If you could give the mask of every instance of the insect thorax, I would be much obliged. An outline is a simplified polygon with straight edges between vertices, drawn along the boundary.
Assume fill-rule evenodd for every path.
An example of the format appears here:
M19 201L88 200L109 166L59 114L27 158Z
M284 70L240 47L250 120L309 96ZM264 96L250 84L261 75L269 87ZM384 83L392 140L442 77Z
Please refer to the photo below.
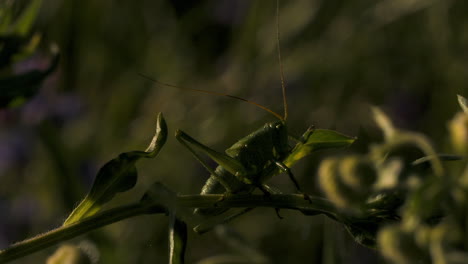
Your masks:
M240 161L245 166L248 168L255 168L255 170L260 171L273 160L282 160L289 152L287 128L285 123L281 121L278 121L272 122L266 124L252 133L241 139L225 151L228 155Z

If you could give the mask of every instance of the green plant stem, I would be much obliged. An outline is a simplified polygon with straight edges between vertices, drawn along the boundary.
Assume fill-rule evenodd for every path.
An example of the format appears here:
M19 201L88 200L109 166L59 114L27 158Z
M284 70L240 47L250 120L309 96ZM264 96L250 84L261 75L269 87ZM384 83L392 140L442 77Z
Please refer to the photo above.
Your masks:
M302 194L277 194L268 196L262 195L254 195L250 194L242 195L236 195L226 196L209 194L211 195L179 195L177 203L180 207L201 208L211 208L215 207L220 208L231 208L238 207L242 208L265 207L298 210L307 215L324 214L335 220L342 219L336 207L329 200L317 197L309 197L307 201Z
M53 245L62 241L67 240L90 231L131 217L147 213L147 207L143 207L138 203L128 205L115 208L85 219L67 226L63 226L42 234L36 236L32 238L13 244L8 248L0 252L0 263L4 263L22 257Z
M144 214L166 213L165 209L156 202L147 202L135 203L111 209L97 214L72 224L60 227L26 240L13 244L6 249L0 252L0 263L4 263L27 255L46 248L55 244L75 237L104 226L132 217ZM277 194L268 196L262 195L250 195L183 195L177 196L176 207L183 208L221 208L244 207L252 208L255 207L268 207L299 210L307 215L324 214L336 220L341 219L340 215L333 204L327 200L322 198L312 197L308 200L305 200L303 195L289 194Z

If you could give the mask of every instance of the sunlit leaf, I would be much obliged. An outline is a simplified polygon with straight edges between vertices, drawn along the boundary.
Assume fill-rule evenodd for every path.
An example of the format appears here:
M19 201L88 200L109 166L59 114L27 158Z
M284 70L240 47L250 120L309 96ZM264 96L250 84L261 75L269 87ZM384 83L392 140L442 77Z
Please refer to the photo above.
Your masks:
M305 132L307 133L303 137L306 141L303 143L298 143L291 153L284 162L285 165L289 167L295 163L299 160L315 151L319 150L337 148L342 148L350 146L356 139L352 137L347 136L332 130L320 129L316 129Z
M162 113L159 113L157 120L156 132L149 146L146 151L135 151L122 153L117 158L113 159L104 165L99 171L96 177L91 190L84 199L78 206L69 216L63 224L68 225L81 219L92 215L98 212L106 202L110 201L117 193L127 191L133 188L137 181L137 170L134 164L141 158L153 158L158 154L166 141L167 137L167 127L164 119Z

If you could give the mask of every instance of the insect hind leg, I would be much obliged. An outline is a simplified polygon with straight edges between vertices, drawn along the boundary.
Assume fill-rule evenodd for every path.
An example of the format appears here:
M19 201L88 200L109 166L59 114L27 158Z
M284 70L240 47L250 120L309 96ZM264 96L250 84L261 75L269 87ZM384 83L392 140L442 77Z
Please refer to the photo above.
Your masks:
M193 144L198 144L194 146L201 146L205 147L201 149L209 149L209 148L200 143L182 131L181 130L177 130L175 136L178 141L191 152L195 159L201 163L204 168L214 176L215 176L219 183L223 185L227 192L231 192L231 189L228 183L209 166L200 156L194 149L194 148L187 143L188 142L192 143Z

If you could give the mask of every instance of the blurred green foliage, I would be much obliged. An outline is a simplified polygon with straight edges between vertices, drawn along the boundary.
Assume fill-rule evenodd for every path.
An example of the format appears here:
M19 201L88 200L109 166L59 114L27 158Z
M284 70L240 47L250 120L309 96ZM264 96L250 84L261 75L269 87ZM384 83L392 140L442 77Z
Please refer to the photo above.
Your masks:
M40 35L31 33L31 28L38 14L42 1L40 0L33 0L15 17L15 4L10 1L5 1L0 8L0 107L13 106L17 105L36 94L41 82L54 71L58 64L59 58L57 47L52 46L53 59L49 66L43 70L30 70L26 72L18 73L14 73L13 64L31 56L36 50L40 40Z
M162 81L185 87L213 90L248 98L281 112L281 94L277 59L275 3L257 0L187 1L76 1L44 0L31 32L40 32L43 38L37 48L46 55L49 43L56 42L61 50L61 60L57 73L43 83L40 93L20 108L1 110L0 205L6 218L0 220L0 247L59 225L88 190L99 167L125 149L139 149L150 141L149 131L153 131L155 112L164 112L170 132L180 128L207 145L221 151L274 117L254 107L232 100L155 86L137 75L143 73ZM447 122L459 108L453 103L456 94L467 95L468 2L458 0L378 0L327 1L323 0L282 0L280 12L281 45L290 106L289 129L297 135L311 125L320 128L335 129L346 134L358 136L360 140L349 152L367 153L369 143L381 137L370 117L369 104L382 106L399 127L426 133L440 151L448 149ZM342 227L321 217L307 217L291 212L281 212L286 221L277 220L273 210L259 209L231 223L252 246L274 263L299 263L306 257L313 263L379 263L379 259L374 252L355 244ZM167 227L165 217L147 216L118 223L87 235L98 245L102 263L158 263L167 261ZM172 137L157 160L147 160L139 164L139 180L134 193L116 196L114 203L138 199L151 183L157 180L182 193L198 193L208 174ZM190 235L186 263L195 263L207 257L235 250L221 237L213 232L202 236ZM318 163L329 151L304 160L293 171L307 193L319 194L316 175ZM51 249L14 262L19 263L36 263L52 253ZM285 177L275 177L270 183L286 191L294 189ZM14 4L17 16L31 0L7 0L1 4ZM43 65L40 55L27 62L15 62L14 68ZM4 6L0 7L0 21L4 21Z

